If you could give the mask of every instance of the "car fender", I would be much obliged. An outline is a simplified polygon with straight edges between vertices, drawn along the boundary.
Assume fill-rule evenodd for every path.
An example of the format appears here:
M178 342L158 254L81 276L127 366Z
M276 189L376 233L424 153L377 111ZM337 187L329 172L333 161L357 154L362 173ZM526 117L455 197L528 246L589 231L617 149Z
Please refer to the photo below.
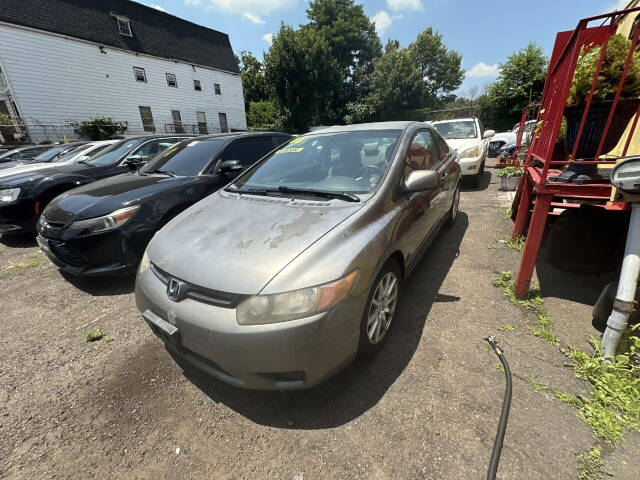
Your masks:
M35 199L47 194L52 191L56 190L60 190L59 193L65 192L79 186L83 185L92 181L90 178L81 175L55 174L46 177L38 181L31 190L31 197Z

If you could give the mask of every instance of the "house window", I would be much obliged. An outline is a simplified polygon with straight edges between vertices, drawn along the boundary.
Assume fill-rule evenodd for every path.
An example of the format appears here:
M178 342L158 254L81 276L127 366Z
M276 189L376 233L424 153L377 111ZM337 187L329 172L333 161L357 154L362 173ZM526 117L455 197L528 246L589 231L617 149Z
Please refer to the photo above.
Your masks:
M228 132L228 126L226 113L218 113L221 133L225 133Z
M194 88L196 91L200 91L202 90L201 86L201 82L198 80L194 80Z
M136 81L141 82L147 82L146 76L144 68L138 67L133 67L134 74Z
M198 125L198 133L201 134L206 134L209 132L208 131L205 112L199 112L197 111L196 113Z
M141 117L143 127L144 131L155 132L155 127L153 118L151 108L147 106L139 106L139 109Z
M173 128L175 133L185 133L185 130L183 126L181 118L181 114L179 110L173 110L171 111L173 122Z
M214 91L216 95L221 95L221 93L220 84L216 83L214 85Z
M177 88L177 82L175 74L167 73L166 72L166 77L167 83L169 87L173 87Z
M117 24L119 33L122 35L133 37L130 24L129 20L124 18L116 17Z

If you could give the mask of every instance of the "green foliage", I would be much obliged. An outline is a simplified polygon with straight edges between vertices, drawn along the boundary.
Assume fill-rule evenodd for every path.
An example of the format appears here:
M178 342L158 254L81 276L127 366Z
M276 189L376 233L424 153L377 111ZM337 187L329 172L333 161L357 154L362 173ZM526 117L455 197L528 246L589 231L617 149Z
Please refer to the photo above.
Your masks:
M94 342L99 340L103 338L104 334L104 333L102 329L96 329L86 333L85 337L87 342Z
M250 128L267 129L278 129L276 127L278 120L275 103L272 101L256 101L254 102L250 102L247 114L247 123Z
M610 100L614 98L631 45L630 40L619 34L610 37L594 93L594 100ZM590 91L601 53L601 46L591 44L582 48L576 67L568 100L570 104L584 103ZM633 55L632 59L621 93L621 98L635 98L640 96L640 53L636 50Z
M589 398L583 400L578 406L578 416L590 426L594 434L610 443L614 444L624 439L623 433L625 429L632 429L640 432L640 338L628 334L627 341L623 344L629 347L625 351L619 352L614 359L606 359L601 356L598 341L591 339L596 353L592 356L573 347L569 350L568 355L574 362L574 371L577 376L586 380L594 387Z
M511 219L513 212L511 207L506 207L508 208L504 208L504 212L503 212L505 219L509 220L510 219Z
M0 126L9 126L13 125L13 122L10 116L6 114L2 113L0 113Z
M500 243L513 250L520 252L522 251L526 242L526 238L522 236L514 238L510 236L506 236L502 238L504 239L499 240Z
M578 476L579 480L603 480L607 474L604 462L602 461L600 449L595 447L585 454L578 455L576 467L578 471Z
M266 80L273 87L278 116L282 117L282 129L292 132L307 132L310 126L323 123L327 112L333 103L333 95L341 90L342 79L340 67L332 55L330 46L323 33L315 29L303 29L295 30L283 23L278 33L273 39L272 45L264 60Z
M263 66L259 60L248 51L241 51L239 60L246 111L249 112L251 102L261 102L270 99L270 91L265 78Z
M70 123L74 128L75 132L83 137L93 140L102 140L111 138L117 134L126 132L128 125L128 121L120 122L114 121L110 116L96 116L80 122L72 121Z
M516 330L517 327L513 325L509 324L504 324L506 325L499 326L496 328L500 331L512 331Z
M543 49L535 43L531 42L521 50L509 56L505 62L500 65L500 72L497 80L490 85L486 94L481 96L477 100L480 110L479 117L486 125L490 125L497 130L507 130L520 120L523 109L531 102L536 102L540 100L546 77L548 65L548 59L544 54Z
M494 280L493 285L504 290L505 295L511 303L534 313L536 318L534 324L534 328L530 329L532 334L547 341L556 347L559 342L553 330L551 318L544 307L540 289L530 289L525 298L521 299L517 298L515 294L515 279L513 279L512 272L508 271L504 271L499 274L498 278Z
M520 167L508 166L498 170L498 171L496 175L501 178L507 178L520 176L522 175L524 171L523 167Z
M503 365L500 363L501 364L497 364L496 367L497 370L503 373L505 373L505 369Z

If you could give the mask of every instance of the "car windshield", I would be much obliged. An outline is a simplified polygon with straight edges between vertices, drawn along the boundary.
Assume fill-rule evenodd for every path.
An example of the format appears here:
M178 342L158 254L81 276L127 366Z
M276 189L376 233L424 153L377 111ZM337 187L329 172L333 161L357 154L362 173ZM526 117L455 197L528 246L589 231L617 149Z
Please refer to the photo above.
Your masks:
M223 138L218 139L196 140L184 141L176 144L168 148L148 162L140 171L143 173L149 173L154 172L161 173L165 172L181 176L191 176L198 175L221 149L221 148L227 141Z
M106 166L114 163L131 150L144 141L146 139L135 139L131 140L125 140L112 144L98 155L86 162L95 166Z
M456 121L432 124L445 139L466 139L478 137L475 121L470 120L468 121Z
M61 163L69 161L80 157L84 157L84 161L95 156L104 151L111 144L104 144L97 147L93 145L86 146L81 149L75 150L72 151L53 160L52 163Z
M369 193L376 189L389 169L395 147L401 134L401 130L356 130L351 132L319 133L297 137L262 161L259 165L235 182L234 186L242 191L254 189L306 189L327 192Z
M63 145L61 146L52 148L33 158L34 162L50 162L58 153L70 147L67 145Z

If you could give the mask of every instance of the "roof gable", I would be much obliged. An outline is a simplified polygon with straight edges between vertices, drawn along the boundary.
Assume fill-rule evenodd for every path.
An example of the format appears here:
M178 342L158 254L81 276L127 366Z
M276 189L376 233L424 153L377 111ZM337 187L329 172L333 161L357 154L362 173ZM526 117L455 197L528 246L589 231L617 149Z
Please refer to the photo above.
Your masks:
M126 0L3 0L0 9L0 21L64 35L104 45L162 58L180 60L184 62L237 73L238 65L227 34L195 24L142 4ZM127 18L131 21L132 37L119 34L115 15Z

